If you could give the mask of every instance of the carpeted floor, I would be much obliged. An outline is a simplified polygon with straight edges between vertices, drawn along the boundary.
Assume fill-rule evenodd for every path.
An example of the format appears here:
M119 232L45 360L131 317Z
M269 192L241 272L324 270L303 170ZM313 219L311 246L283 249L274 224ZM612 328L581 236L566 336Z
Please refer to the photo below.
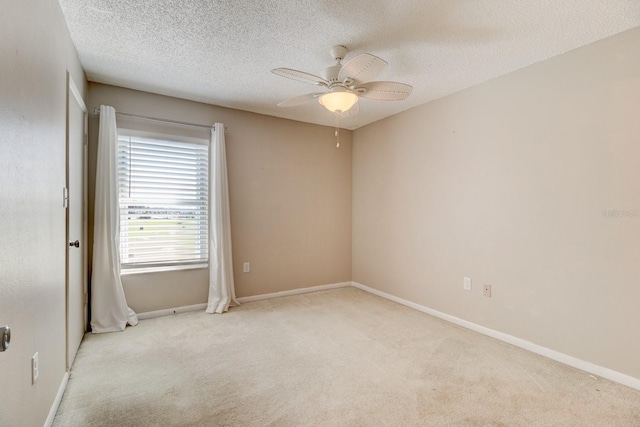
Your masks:
M640 426L640 391L622 386L453 325L354 288L339 289L244 304L221 316L198 312L145 320L121 333L87 335L77 355L65 393L53 426L466 426Z

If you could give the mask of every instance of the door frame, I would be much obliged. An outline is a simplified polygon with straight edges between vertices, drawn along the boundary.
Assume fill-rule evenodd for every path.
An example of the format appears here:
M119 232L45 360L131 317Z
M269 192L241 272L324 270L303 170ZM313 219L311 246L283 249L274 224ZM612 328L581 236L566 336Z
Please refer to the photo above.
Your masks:
M84 305L83 322L83 328L86 333L88 329L88 250L87 246L88 232L88 113L87 107L76 84L67 70L66 136L65 165L65 196L64 205L66 210L65 221L66 234L65 245L65 332L66 342L65 359L66 371L70 370L69 355L70 338L69 333L70 324L69 317L69 249L70 233L69 214L68 193L69 189L70 167L75 166L69 164L70 137L69 120L69 111L72 100L71 95L83 112L84 118L83 122L82 167L82 234L81 239L82 243L80 248L82 252L82 279Z

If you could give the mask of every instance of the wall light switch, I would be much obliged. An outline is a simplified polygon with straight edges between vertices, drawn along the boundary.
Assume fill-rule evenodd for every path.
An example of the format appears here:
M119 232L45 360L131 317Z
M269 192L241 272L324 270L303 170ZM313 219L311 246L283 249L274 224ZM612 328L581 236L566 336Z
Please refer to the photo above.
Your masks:
M244 262L243 265L243 272L246 273L250 272L250 263L248 262Z
M463 289L466 290L471 290L471 278L468 277L464 277Z
M31 361L32 363L32 384L35 384L39 376L39 365L38 352L36 352L33 356Z

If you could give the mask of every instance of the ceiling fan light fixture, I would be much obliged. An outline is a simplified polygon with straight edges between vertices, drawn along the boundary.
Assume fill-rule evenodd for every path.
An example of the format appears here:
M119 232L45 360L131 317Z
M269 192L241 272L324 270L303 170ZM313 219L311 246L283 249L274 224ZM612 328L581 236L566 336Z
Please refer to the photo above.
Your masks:
M335 92L330 92L323 95L319 97L319 103L325 107L328 110L332 112L345 112L352 108L358 101L358 96L350 92L344 91L333 91Z
M350 117L358 113L359 107L359 98L384 101L403 100L407 98L412 90L411 86L400 82L384 81L373 81L385 68L388 64L382 59L369 53L362 53L349 60L346 64L342 65L341 61L345 57L347 50L345 46L334 46L331 50L331 56L337 63L324 69L324 78L306 72L288 68L275 68L271 70L274 74L294 80L310 83L322 88L327 92L316 92L294 97L278 103L278 107L293 107L315 99L330 112L342 117Z

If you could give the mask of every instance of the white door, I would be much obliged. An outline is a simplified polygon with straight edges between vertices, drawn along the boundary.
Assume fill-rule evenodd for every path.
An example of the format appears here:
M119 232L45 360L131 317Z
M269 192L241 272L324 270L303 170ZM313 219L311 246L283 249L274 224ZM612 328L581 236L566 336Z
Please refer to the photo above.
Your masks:
M67 123L67 186L68 192L67 225L67 286L66 290L67 316L67 369L70 369L85 332L87 323L87 278L86 204L87 109L72 79L69 76Z

